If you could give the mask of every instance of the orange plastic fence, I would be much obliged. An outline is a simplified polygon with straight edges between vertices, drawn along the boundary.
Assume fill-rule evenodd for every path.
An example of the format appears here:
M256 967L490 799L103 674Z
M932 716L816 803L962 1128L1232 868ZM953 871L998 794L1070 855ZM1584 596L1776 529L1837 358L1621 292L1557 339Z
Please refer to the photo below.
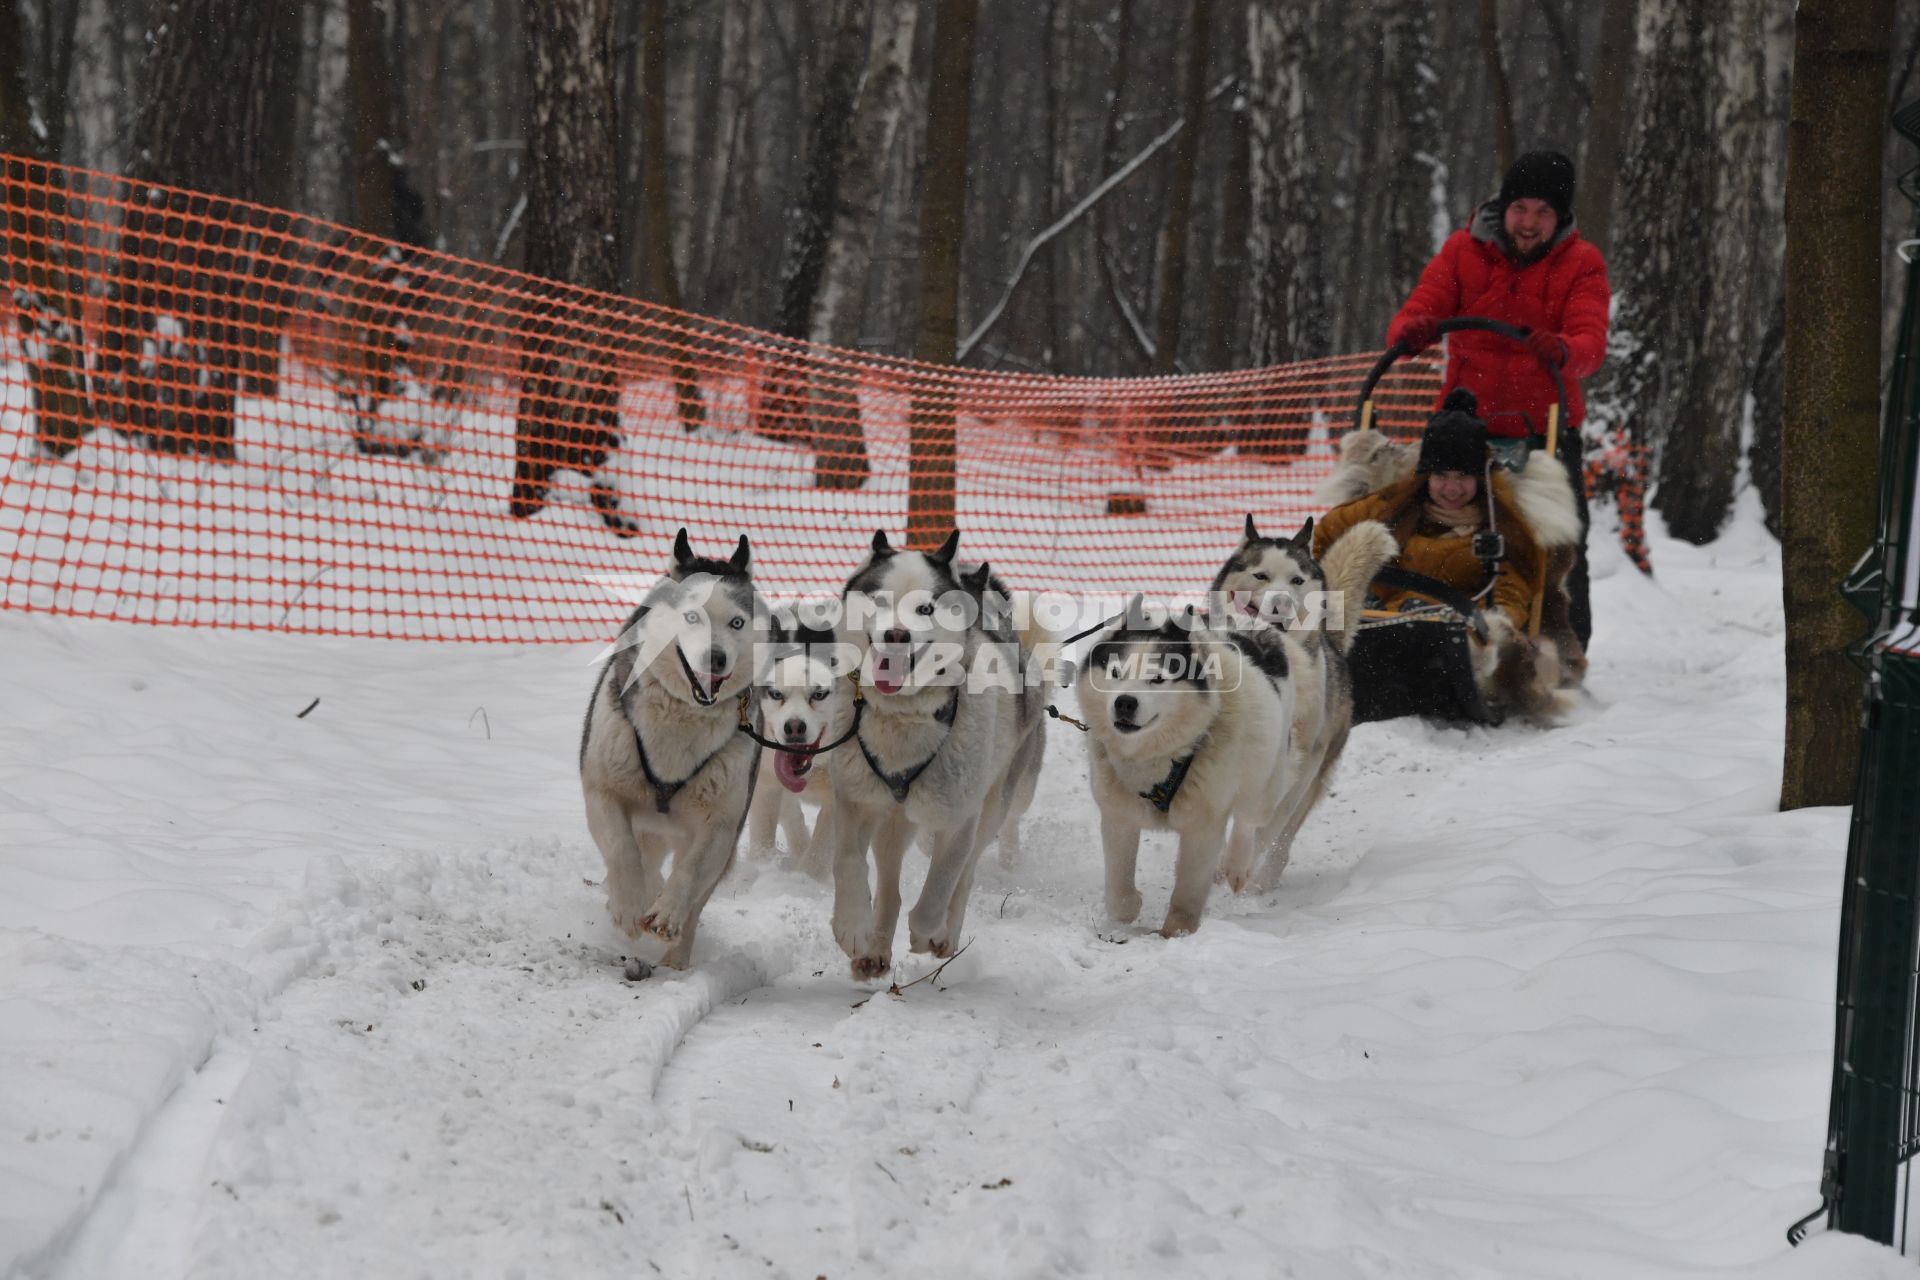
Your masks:
M1237 373L1146 379L1062 378L938 367L818 346L374 238L335 224L205 194L3 157L9 290L0 439L0 598L9 607L89 617L327 634L525 642L604 640L630 605L602 576L649 579L665 566L674 531L686 525L697 547L719 551L750 534L758 580L778 595L833 592L861 558L876 527L899 536L915 497L950 491L966 559L988 559L1012 586L1102 593L1198 591L1236 541L1246 512L1283 531L1307 516L1370 354ZM1381 426L1410 434L1428 413L1438 378L1431 363L1410 363L1389 374L1376 397ZM910 418L955 423L952 456L910 467Z

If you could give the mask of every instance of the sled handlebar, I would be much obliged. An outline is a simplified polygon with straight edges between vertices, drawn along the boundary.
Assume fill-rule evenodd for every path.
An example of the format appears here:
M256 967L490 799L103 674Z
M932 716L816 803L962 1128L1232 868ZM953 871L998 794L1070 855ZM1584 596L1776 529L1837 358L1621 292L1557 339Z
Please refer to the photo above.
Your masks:
M1411 354L1403 341L1396 341L1385 350L1366 376L1355 404L1353 423L1354 429L1364 429L1373 426L1371 408L1376 385L1392 365ZM1525 343L1532 332L1528 328L1485 317L1468 316L1444 320L1439 323L1438 330L1441 335L1462 331L1488 332L1518 343ZM1554 380L1559 403L1559 422L1568 422L1568 400L1563 370L1558 366L1541 362Z

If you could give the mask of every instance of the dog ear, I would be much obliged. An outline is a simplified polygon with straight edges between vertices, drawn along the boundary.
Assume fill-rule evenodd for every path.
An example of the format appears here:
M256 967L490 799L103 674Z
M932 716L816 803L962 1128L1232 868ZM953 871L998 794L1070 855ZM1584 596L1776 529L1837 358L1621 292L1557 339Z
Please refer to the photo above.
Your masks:
M991 577L989 563L983 562L973 572L963 576L962 585L967 592L976 596L983 595L987 588Z
M891 556L895 553L890 544L885 529L876 529L871 545L872 555L875 559Z
M950 533L940 547L930 554L931 559L944 565L950 565L957 552L960 537L960 533L956 526Z
M686 527L681 527L678 532L674 543L673 552L676 565L683 566L695 558L691 547Z
M1120 629L1143 629L1147 624L1144 602L1144 592L1136 592L1129 601L1120 622Z
M736 549L731 557L729 562L735 569L744 574L749 571L751 555L750 545L748 536L743 534L739 539Z
M1244 542L1250 544L1257 540L1259 536L1253 516L1249 513L1245 517Z
M1295 546L1305 549L1311 547L1314 527L1314 518L1309 516L1301 529L1293 540Z

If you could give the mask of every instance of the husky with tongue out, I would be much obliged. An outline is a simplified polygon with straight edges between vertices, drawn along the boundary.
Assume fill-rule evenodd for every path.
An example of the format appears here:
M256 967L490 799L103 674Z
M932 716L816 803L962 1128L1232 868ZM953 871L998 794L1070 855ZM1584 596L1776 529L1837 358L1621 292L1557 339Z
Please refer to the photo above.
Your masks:
M831 858L827 845L832 789L825 751L851 749L847 736L856 714L855 686L839 659L840 652L832 631L796 626L782 631L771 668L756 694L767 740L779 746L763 749L759 780L748 816L749 848L759 854L774 850L776 830L785 836L787 848L807 874L824 879ZM820 811L810 835L804 811L809 806Z
M589 829L606 862L608 909L615 925L642 944L644 960L683 969L688 963L701 910L731 863L754 790L761 748L744 728L752 723L752 693L770 614L751 582L749 541L744 535L728 560L697 556L682 528L674 544L672 565L628 619L594 689L584 729L579 758ZM671 874L662 875L670 853Z
M838 638L858 660L865 704L855 738L831 754L833 801L830 829L834 890L833 931L859 981L887 974L900 905L900 870L907 847L918 839L931 859L923 890L908 918L910 950L946 959L957 951L977 860L985 844L1016 823L1031 797L1043 756L1049 684L1029 674L1033 648L1045 635L1033 627L1018 631L1011 616L1013 600L986 565L956 565L957 529L932 553L895 550L883 530L875 534L870 555L842 590ZM869 853L875 872L869 892Z

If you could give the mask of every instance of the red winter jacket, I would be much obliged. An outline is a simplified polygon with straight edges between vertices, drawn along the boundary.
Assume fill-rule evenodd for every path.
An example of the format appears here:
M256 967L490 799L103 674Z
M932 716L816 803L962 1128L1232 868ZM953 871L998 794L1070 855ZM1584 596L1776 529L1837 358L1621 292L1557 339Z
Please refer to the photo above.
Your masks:
M1576 429L1584 419L1584 402L1579 380L1595 373L1605 360L1611 293L1601 253L1569 225L1562 227L1543 256L1521 267L1506 253L1498 205L1490 202L1479 209L1469 227L1454 233L1425 269L1415 289L1388 329L1387 344L1396 342L1411 319L1422 314L1439 320L1476 315L1563 335L1570 353L1563 371L1567 382L1569 429ZM1488 332L1458 332L1448 335L1449 359L1441 397L1458 385L1472 390L1492 436L1515 437L1529 431L1546 432L1548 408L1557 400L1552 376L1522 345Z

